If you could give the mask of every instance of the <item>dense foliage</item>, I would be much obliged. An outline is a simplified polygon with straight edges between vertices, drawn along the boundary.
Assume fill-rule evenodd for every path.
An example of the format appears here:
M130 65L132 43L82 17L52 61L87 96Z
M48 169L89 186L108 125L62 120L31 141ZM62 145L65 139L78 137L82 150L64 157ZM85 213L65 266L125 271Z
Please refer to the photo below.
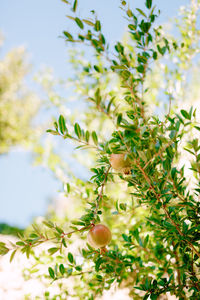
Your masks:
M132 10L125 1L121 1L121 7L126 17L128 25L127 37L121 42L117 42L112 50L102 31L101 23L95 12L91 11L92 17L87 19L77 17L77 0L72 3L73 16L68 16L79 30L63 33L67 43L88 45L91 59L80 62L72 57L72 61L78 72L73 82L81 95L87 102L84 115L75 121L71 118L61 114L58 120L54 122L54 128L46 131L56 136L68 139L78 144L77 148L96 153L95 159L91 154L91 160L94 164L91 169L92 175L90 181L81 180L72 175L70 183L63 180L66 197L69 201L68 212L62 220L52 214L42 222L33 225L34 231L21 236L19 241L11 246L1 243L0 254L5 254L12 250L11 260L19 249L28 256L33 255L39 264L45 264L48 258L48 271L53 283L59 282L59 299L67 295L80 299L94 299L113 286L120 288L128 287L132 299L156 299L169 293L180 299L200 299L199 269L200 265L200 204L199 200L200 186L200 147L198 138L200 129L196 107L188 108L183 98L192 96L191 88L195 81L195 70L194 66L198 65L199 43L199 33L197 21L200 1L191 1L191 6L182 12L183 18L176 24L180 31L176 39L164 33L162 27L154 25L159 13L152 4L152 0L145 0L145 11L140 9ZM112 232L112 242L105 248L95 249L85 241L88 232L98 223L105 224ZM51 242L46 254L35 255L33 247ZM119 168L119 163L113 164L111 156L122 153L123 166ZM164 105L154 112L151 103L156 103L162 96ZM185 156L191 161L186 168L181 162ZM74 251L68 251L72 244L78 245ZM79 207L72 216L73 205ZM50 300L50 295L46 291L45 298ZM69 284L65 283L64 279L68 278Z

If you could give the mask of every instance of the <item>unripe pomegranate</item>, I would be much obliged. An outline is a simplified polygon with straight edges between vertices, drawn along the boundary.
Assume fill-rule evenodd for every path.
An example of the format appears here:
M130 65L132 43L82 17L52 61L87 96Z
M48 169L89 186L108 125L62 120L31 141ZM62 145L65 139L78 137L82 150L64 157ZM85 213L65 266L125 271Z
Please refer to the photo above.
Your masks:
M110 163L113 169L115 169L117 171L121 172L125 174L129 174L130 172L130 161L126 156L125 158L125 154L113 154L115 153L111 154L110 159Z
M101 224L97 224L99 225L96 225L89 230L87 237L88 242L92 247L96 248L100 248L104 247L110 243L112 235L111 236L111 232L107 226Z

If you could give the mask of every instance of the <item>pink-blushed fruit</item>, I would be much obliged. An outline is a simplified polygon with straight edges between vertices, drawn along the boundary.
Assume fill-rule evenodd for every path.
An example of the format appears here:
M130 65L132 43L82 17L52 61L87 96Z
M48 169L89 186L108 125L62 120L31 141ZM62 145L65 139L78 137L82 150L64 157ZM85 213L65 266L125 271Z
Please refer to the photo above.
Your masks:
M97 224L99 225L96 225L89 230L87 237L88 242L92 247L96 248L100 248L104 247L110 243L112 236L111 232L107 226L101 224Z
M117 171L121 172L125 174L129 174L131 169L130 166L131 166L130 161L125 155L126 154L116 154L112 153L110 157L110 161L111 167Z

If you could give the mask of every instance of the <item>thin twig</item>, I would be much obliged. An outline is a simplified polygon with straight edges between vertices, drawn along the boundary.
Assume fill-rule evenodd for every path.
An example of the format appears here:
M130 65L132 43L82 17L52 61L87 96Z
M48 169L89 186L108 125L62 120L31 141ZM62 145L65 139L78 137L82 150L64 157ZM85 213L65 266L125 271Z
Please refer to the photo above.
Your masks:
M94 217L97 213L99 208L100 202L103 196L103 192L105 184L106 183L109 171L110 171L111 165L109 165L109 166L106 172L105 171L105 175L102 185L101 183L101 188L99 193L97 197L97 201L95 210L94 211Z

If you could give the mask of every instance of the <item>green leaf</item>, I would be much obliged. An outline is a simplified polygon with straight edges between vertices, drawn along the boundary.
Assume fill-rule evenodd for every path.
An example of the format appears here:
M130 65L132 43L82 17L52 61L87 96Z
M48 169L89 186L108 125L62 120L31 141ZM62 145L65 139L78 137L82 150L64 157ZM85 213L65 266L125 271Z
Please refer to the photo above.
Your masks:
M139 13L145 17L148 17L146 15L141 9L137 8L136 9Z
M63 264L60 264L59 269L60 273L63 275L65 273L65 269Z
M132 232L132 233L135 238L138 242L139 244L139 232L137 228Z
M53 247L51 248L49 248L48 251L49 254L52 255L58 251L59 249L60 248Z
M17 244L15 245L21 246L25 246L25 243L21 241L19 241L15 243Z
M172 179L175 179L175 176L177 171L175 167L171 169L171 175Z
M79 124L77 123L75 123L74 128L75 133L80 140L81 137L81 128Z
M126 211L127 205L126 203L120 203L119 205L120 209Z
M173 139L176 135L176 130L172 130L170 133L169 137L171 138L169 139Z
M166 158L163 162L163 166L164 170L169 171L171 167L171 163L169 158Z
M53 269L50 267L48 269L50 277L53 279L55 278L55 274Z
M65 124L65 120L63 116L61 115L60 114L58 122L60 131L62 134L65 134L65 132L67 129Z
M94 27L95 24L89 20L85 19L81 20L86 24L90 26Z
M81 266L77 266L74 268L78 271L82 271L82 267Z
M128 17L132 17L133 15L132 11L129 9L128 9L126 13L127 13Z
M73 264L74 260L73 256L71 252L69 252L68 255L68 259L71 264L72 262Z
M67 193L70 193L70 190L71 188L69 183L66 183Z
M191 118L187 111L183 110L181 110L181 114L184 115L182 116L189 120L191 120Z
M145 4L148 9L150 9L152 6L152 0L146 0L146 3Z
M135 31L136 30L136 26L132 24L129 24L128 27L129 29Z
M191 120L193 109L193 107L191 107L189 112L190 120Z
M98 87L95 93L96 103L98 107L101 101L100 89Z
M26 249L26 255L29 260L30 254L30 250L31 250L30 246L27 246Z
M149 285L148 276L145 280L145 287L147 291L149 289Z
M71 16L67 15L66 17L72 20L75 20L75 18Z
M98 272L101 264L103 263L103 258L101 257L99 258L98 258L96 262L95 267L96 272Z
M68 32L67 31L63 31L63 33L69 40L73 40L73 36Z
M72 9L75 13L77 8L78 3L78 2L79 1L75 0L73 6L73 7Z
M164 55L167 49L167 47L163 46L165 47L160 47L160 45L157 45L157 48L160 54L163 55Z
M10 257L10 261L11 263L16 253L17 249L15 249L12 253Z
M157 59L157 55L158 56L156 51L153 51L153 59L156 60Z
M96 31L100 31L101 29L101 24L99 20L97 20L95 24L95 29Z
M57 131L49 129L45 131L48 133L50 133L54 135L60 135Z
M83 29L84 27L83 22L77 17L76 16L75 21L80 28Z
M37 234L33 233L31 233L30 236L30 238L35 239L39 237Z
M9 251L10 250L6 247L5 243L1 242L0 243L0 255L4 255L8 253Z
M86 130L85 135L85 139L87 143L89 142L90 134L88 130Z
M115 204L116 210L118 211L119 210L118 203L118 199Z
M196 126L193 127L198 130L199 131L200 131L200 127Z
M182 123L184 126L184 122L182 118L177 114L175 114L179 120L181 124Z
M140 73L144 73L144 66L142 64L137 67L137 71Z
M95 144L98 145L98 139L97 135L95 131L93 131L92 134L92 138Z
M63 237L62 242L63 245L66 249L67 247L67 245L65 239Z
M57 226L55 227L56 231L60 234L63 234L64 233L63 229Z
M69 4L69 1L65 0L60 0L63 2L67 4Z
M149 235L147 235L144 240L144 247L145 249L147 245L149 240Z
M190 153L191 154L195 156L195 153L192 151L184 147L183 149Z
M71 223L74 225L78 225L83 226L85 225L85 223L80 221L72 221Z
M51 228L55 227L54 226L54 224L50 221L43 221L43 224L48 227Z
M115 98L116 97L112 97L108 104L107 109L107 113L111 112L110 111L111 106Z
M124 240L124 241L129 242L129 239L127 235L123 233L122 236Z
M120 113L119 115L118 113L117 120L117 125L119 126L122 120L122 113Z

